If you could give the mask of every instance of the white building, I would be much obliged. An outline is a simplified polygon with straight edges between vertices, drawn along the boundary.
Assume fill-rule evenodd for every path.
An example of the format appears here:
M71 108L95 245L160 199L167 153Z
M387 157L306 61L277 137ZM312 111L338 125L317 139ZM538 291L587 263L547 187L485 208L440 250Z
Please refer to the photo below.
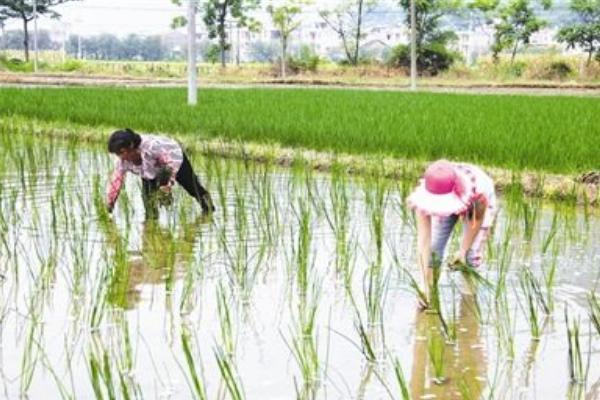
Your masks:
M461 30L455 31L458 38L457 42L454 44L453 49L461 54L465 62L469 65L473 64L480 57L489 53L494 40L494 30L485 26L481 26L471 30Z

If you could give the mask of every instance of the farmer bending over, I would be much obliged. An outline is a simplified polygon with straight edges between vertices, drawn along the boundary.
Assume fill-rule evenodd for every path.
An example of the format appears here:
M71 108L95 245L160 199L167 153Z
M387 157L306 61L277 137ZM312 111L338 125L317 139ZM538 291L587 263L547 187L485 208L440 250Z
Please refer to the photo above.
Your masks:
M418 260L426 285L425 293L429 302L429 292L433 279L433 268L439 267L444 256L446 245L459 218L463 220L463 235L459 250L450 260L450 265L469 265L476 268L481 265L485 243L488 237L489 231L493 224L497 208L494 184L491 178L478 167L473 165L439 160L429 165L420 183L407 199L408 206L416 212L418 244ZM424 309L428 304L420 304Z
M157 199L161 195L169 200L173 184L177 182L193 197L197 200L202 208L203 213L212 213L215 209L208 191L202 186L180 144L173 140L165 137L152 135L140 135L127 128L112 133L108 141L108 149L110 153L116 154L119 158L107 190L107 203L109 212L112 212L127 172L131 172L142 177L142 194L147 218L154 218L157 214Z

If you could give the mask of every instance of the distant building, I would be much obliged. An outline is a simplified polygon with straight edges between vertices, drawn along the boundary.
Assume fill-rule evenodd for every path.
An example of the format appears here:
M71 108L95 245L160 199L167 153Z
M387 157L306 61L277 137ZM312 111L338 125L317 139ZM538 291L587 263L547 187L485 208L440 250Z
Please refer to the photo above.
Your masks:
M288 46L289 54L294 54L303 45L309 46L320 57L337 60L346 58L341 40L336 32L319 17L313 15L309 17L305 16L301 26L290 35ZM272 52L280 46L280 33L267 14L261 18L261 29L257 32L252 32L244 27L237 27L233 22L229 24L227 31L228 42L232 44L227 56L229 62L244 62L253 61L253 47L259 43L270 46ZM382 60L391 49L399 44L410 44L410 31L405 24L396 22L387 24L370 20L364 26L361 53L368 57ZM483 56L489 55L494 41L494 27L489 25L473 26L464 22L460 27L447 27L456 33L457 41L452 44L452 48L460 53L467 64L471 65ZM533 34L528 48L532 50L559 49L562 53L567 52L566 47L556 40L557 28L547 27ZM175 54L185 54L185 34L174 32L163 36L164 43ZM209 41L207 29L200 27L197 36L200 43ZM579 52L571 50L567 53ZM275 57L280 57L278 52Z
M562 47L562 44L557 41L556 38L559 29L552 27L544 28L536 32L531 35L530 42L529 46L542 49L553 48L553 47L557 48Z
M492 28L485 26L481 26L470 30L461 30L455 31L458 39L453 48L453 49L461 54L464 60L468 65L472 65L481 57L490 53L490 49L494 40L494 31Z

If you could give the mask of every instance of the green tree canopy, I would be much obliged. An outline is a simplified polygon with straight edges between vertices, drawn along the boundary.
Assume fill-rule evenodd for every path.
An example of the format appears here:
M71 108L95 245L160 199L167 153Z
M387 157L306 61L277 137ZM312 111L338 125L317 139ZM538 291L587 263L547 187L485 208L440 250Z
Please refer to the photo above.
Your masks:
M372 11L377 4L378 0L342 0L340 4L331 10L320 10L319 13L321 17L325 22L338 36L341 40L348 64L357 65L359 60L361 40L365 37L363 31L364 17Z
M511 62L513 64L519 45L521 44L525 45L529 44L531 36L546 25L546 21L537 17L532 4L530 0L510 0L507 4L500 9L500 20L495 26L496 31L492 48L493 56L497 61L499 53L505 49L512 47ZM544 9L548 9L552 6L550 0L542 0L541 3Z
M600 0L571 0L570 7L577 17L577 22L563 27L558 33L557 38L560 42L567 43L568 48L572 48L579 47L588 54L587 64L591 62L592 56L596 53L597 57L600 57Z
M281 76L285 78L286 72L286 63L288 43L291 34L301 25L301 21L297 19L302 10L302 5L308 4L308 1L304 0L288 0L283 4L278 6L268 5L267 10L271 16L274 26L280 31L281 47Z

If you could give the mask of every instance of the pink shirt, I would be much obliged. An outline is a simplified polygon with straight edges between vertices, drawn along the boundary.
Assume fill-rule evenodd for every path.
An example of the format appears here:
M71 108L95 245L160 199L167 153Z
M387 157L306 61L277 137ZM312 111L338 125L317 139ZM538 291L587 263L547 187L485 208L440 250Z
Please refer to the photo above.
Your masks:
M156 178L157 174L161 168L166 167L171 170L170 185L174 184L176 175L183 161L183 151L179 143L169 138L152 135L141 135L142 139L139 148L141 153L142 163L138 165L128 161L118 160L107 188L107 204L112 207L115 203L118 197L127 172L131 172L142 177L142 178L151 180Z
M469 179L472 184L472 192L470 198L471 202L470 206L476 200L482 201L486 206L486 212L483 219L482 227L489 228L493 223L497 210L497 199L496 199L494 183L490 176L485 173L482 169L474 165L466 163L454 163L457 172L462 175L464 179Z

